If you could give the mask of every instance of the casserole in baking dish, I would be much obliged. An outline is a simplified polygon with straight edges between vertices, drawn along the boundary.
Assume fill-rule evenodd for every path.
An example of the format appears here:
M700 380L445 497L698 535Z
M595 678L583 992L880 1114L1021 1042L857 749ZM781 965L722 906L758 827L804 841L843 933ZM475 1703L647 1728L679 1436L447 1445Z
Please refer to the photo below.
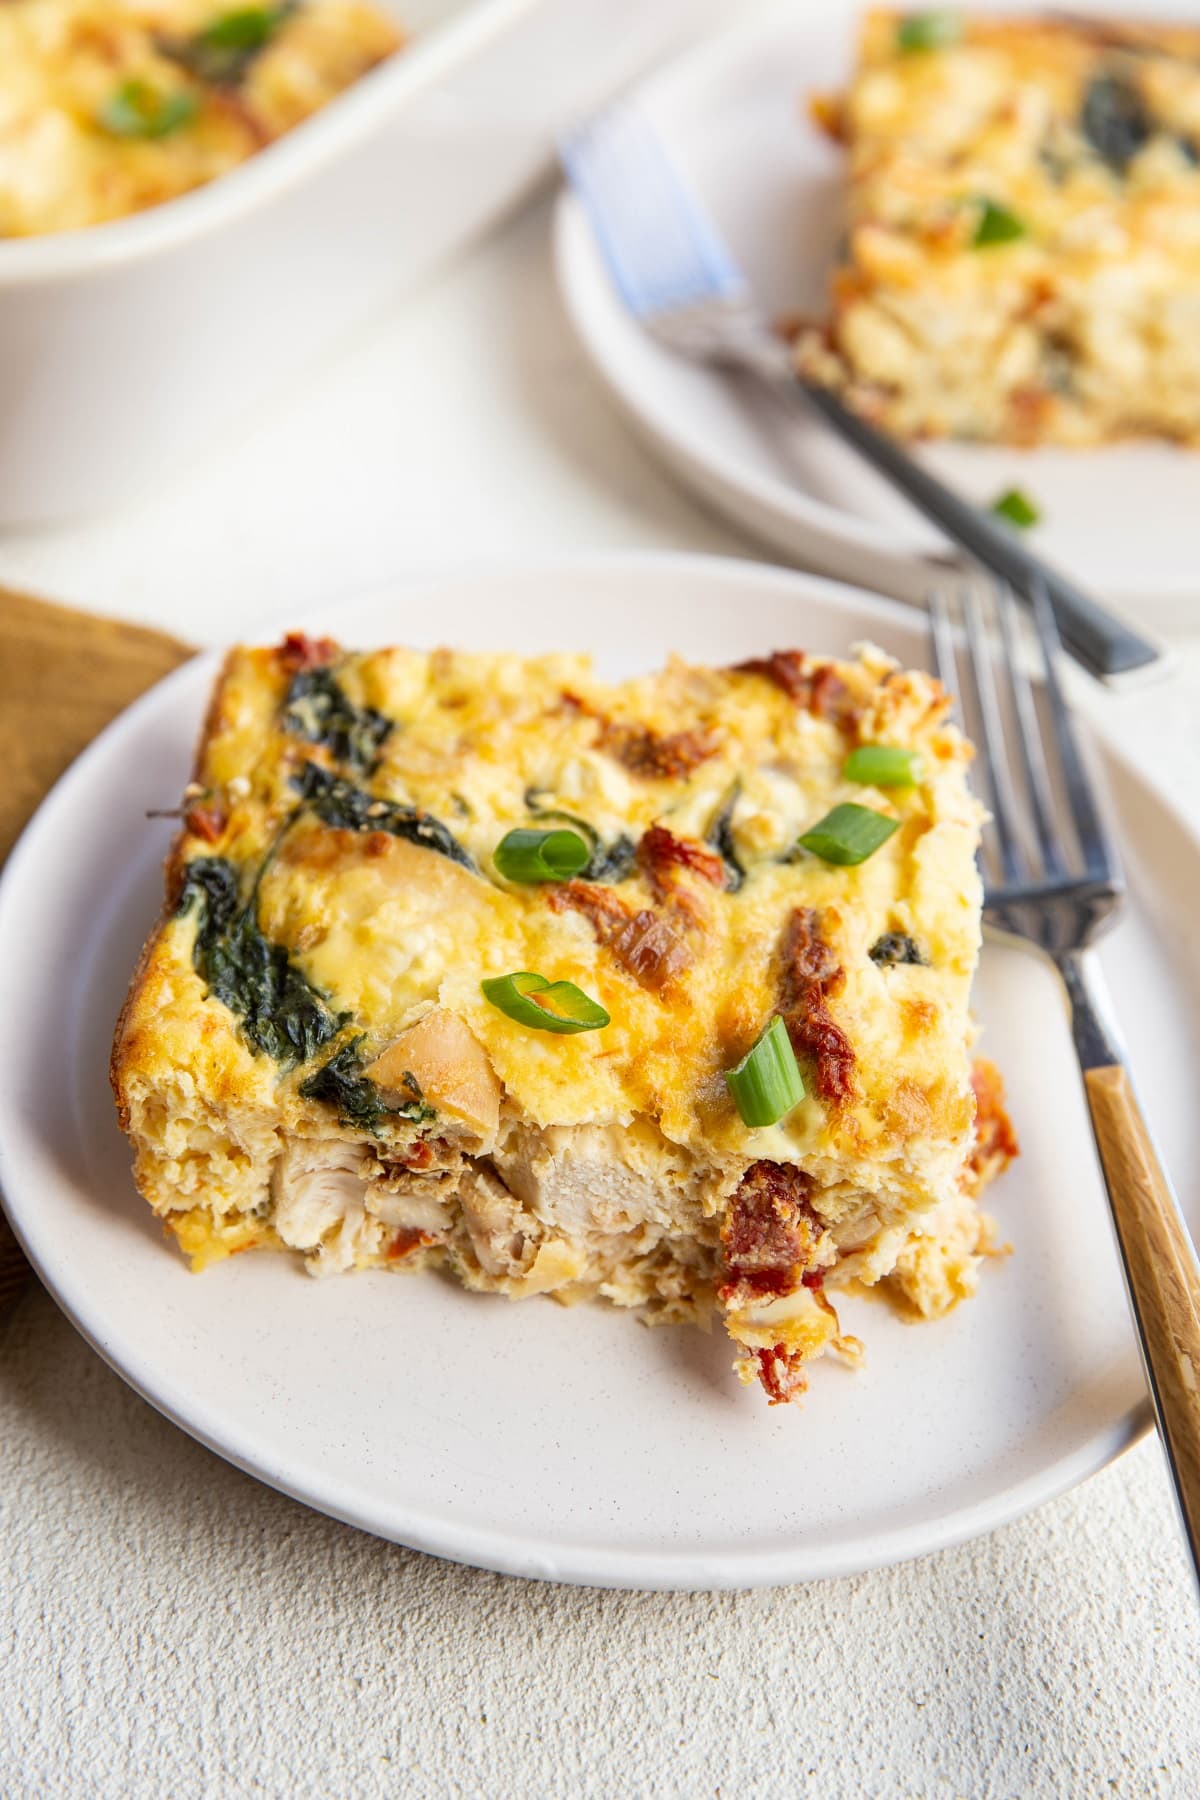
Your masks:
M51 232L98 224L162 203L226 173L319 109L400 45L396 24L370 0L288 0L258 7L211 0L11 0L0 9L0 238Z
M354 329L492 219L546 167L558 131L719 10L716 0L455 0L372 0L407 43L309 118L222 176L177 199L91 228L0 240L0 526L104 507L162 479L266 398L284 393L307 359Z

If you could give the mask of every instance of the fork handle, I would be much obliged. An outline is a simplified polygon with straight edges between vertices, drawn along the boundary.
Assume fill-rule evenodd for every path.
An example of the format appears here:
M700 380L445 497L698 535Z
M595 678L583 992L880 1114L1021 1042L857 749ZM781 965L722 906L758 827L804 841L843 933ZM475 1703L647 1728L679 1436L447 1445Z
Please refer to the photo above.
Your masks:
M1085 1090L1150 1391L1194 1568L1200 1583L1200 1266L1170 1183L1156 1149L1113 1032L1104 1021L1096 977L1085 961L1075 955L1060 962L1072 1003L1073 1029L1083 1071Z
M1035 588L1042 585L1049 596L1065 647L1082 666L1095 677L1108 680L1156 665L1164 659L1163 648L1103 607L1022 543L1012 528L992 518L947 487L897 443L842 404L831 391L799 374L795 378L811 406L846 440L918 508L972 556L1015 589L1031 605Z

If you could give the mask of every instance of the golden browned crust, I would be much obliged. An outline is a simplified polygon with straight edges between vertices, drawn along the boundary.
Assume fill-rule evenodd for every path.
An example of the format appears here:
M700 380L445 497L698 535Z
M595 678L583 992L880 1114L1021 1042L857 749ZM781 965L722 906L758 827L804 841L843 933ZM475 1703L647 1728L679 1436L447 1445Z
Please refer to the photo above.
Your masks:
M116 1022L110 1053L109 1078L117 1110L118 1122L122 1131L128 1134L131 1127L131 1114L124 1088L124 1075L127 1054L126 1042L129 1023L136 1008L140 1005L150 961L156 947L166 913L165 907L143 944L130 981L130 985Z
M126 1040L129 1021L141 1001L149 965L165 924L178 903L184 864L184 850L190 835L185 821L174 836L163 862L164 902L159 914L141 948L115 1028L110 1054L109 1077L116 1104L120 1128L127 1134L130 1128L129 1107L124 1094L123 1077L128 1052ZM222 700L234 651L229 651L224 656L208 701L194 747L190 785L199 785L208 747L219 730Z

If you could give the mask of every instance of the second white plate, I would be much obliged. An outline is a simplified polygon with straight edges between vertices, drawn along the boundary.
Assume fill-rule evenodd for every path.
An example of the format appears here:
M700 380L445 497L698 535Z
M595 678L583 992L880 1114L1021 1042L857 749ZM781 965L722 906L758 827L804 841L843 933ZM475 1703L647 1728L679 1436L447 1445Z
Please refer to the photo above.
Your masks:
M640 431L689 484L733 519L795 560L918 601L929 583L920 556L945 547L936 532L819 420L661 350L638 327L615 295L579 203L568 193L559 201L557 267L566 305L589 358ZM843 86L852 66L859 8L846 0L786 10L705 44L651 79L634 95L699 189L770 315L822 315L844 221L842 155L806 117L807 96ZM1195 592L1194 518L1200 487L1200 455L1161 444L1130 444L1092 452L1030 451L945 443L922 448L918 454L947 483L984 505L1013 485L1031 494L1044 515L1032 541L1040 551L1086 586L1119 602ZM1160 14L1179 8L1163 0Z
M1117 1453L1145 1423L1143 1391L1057 978L1032 955L988 944L975 995L987 1051L1004 1070L1024 1155L994 1191L994 1210L1014 1253L984 1270L979 1296L937 1324L906 1325L882 1301L845 1300L845 1323L867 1343L865 1370L819 1365L802 1409L770 1408L734 1380L725 1333L646 1328L616 1310L470 1295L446 1281L373 1272L314 1282L284 1257L248 1254L193 1277L135 1191L106 1076L112 1027L142 937L157 914L169 824L144 817L179 795L218 658L192 661L121 717L54 789L11 858L0 891L0 1183L16 1230L47 1285L100 1353L166 1415L231 1461L323 1511L420 1549L521 1575L639 1587L740 1587L848 1572L934 1549L992 1527L1080 1479ZM655 667L672 650L719 664L791 644L836 653L869 636L908 663L925 659L923 621L913 612L815 578L696 558L624 557L411 584L295 621L362 645L399 641L519 650L590 649L610 676ZM1200 1167L1200 1117L1194 1104L1199 981L1193 923L1200 845L1119 755L1109 754L1134 897L1101 953L1168 1162L1180 1174Z

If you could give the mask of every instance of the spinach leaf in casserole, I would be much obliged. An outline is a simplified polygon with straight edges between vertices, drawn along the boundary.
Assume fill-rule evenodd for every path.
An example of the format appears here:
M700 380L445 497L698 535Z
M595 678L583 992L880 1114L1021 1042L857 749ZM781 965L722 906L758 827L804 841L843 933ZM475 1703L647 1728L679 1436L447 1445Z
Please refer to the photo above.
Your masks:
M300 669L292 678L282 709L282 728L308 741L326 747L337 760L360 772L369 772L378 759L379 752L393 728L393 722L374 709L352 703L328 666Z
M736 783L712 820L705 840L718 854L724 866L727 891L738 892L746 877L746 870L739 858L732 830L733 813L740 795L740 785Z
M636 864L636 846L631 837L622 832L608 845L597 836L589 862L581 873L581 880L596 883L615 884L625 879L632 871Z
M915 940L907 934L889 931L879 937L868 952L870 960L878 966L912 965L929 967L929 960Z
M526 790L524 799L531 816L539 820L560 821L583 835L591 850L588 862L580 872L579 879L590 882L616 883L626 878L636 866L636 844L623 832L607 845L599 833L590 823L571 812L543 805L545 790L530 787Z
M425 1123L436 1117L436 1111L424 1102L419 1084L411 1073L404 1078L413 1098L397 1106L386 1104L377 1085L364 1075L358 1048L364 1040L360 1034L342 1046L317 1070L302 1082L299 1091L303 1097L321 1101L336 1110L339 1122L378 1135L381 1124L388 1117L399 1118L415 1123Z
M221 13L206 27L187 38L163 37L159 43L160 50L196 78L213 86L236 87L244 80L256 59L273 40L289 15L296 11L298 0L284 0L283 4L264 7L243 7Z
M1080 120L1082 134L1093 149L1116 172L1123 175L1133 159L1154 134L1155 127L1138 88L1120 73L1106 72L1098 75L1090 82L1084 98Z
M241 904L238 871L226 858L202 857L187 864L176 916L197 921L193 963L212 994L240 1019L244 1033L256 1049L268 1053L285 1069L309 1060L341 1027L350 1015L334 1013L291 960L286 949L263 936L257 921L257 895L262 869L247 903Z
M415 807L379 798L326 770L312 761L291 779L306 806L323 822L333 827L363 832L382 831L443 855L474 873L479 873L474 860L444 824L434 816Z

